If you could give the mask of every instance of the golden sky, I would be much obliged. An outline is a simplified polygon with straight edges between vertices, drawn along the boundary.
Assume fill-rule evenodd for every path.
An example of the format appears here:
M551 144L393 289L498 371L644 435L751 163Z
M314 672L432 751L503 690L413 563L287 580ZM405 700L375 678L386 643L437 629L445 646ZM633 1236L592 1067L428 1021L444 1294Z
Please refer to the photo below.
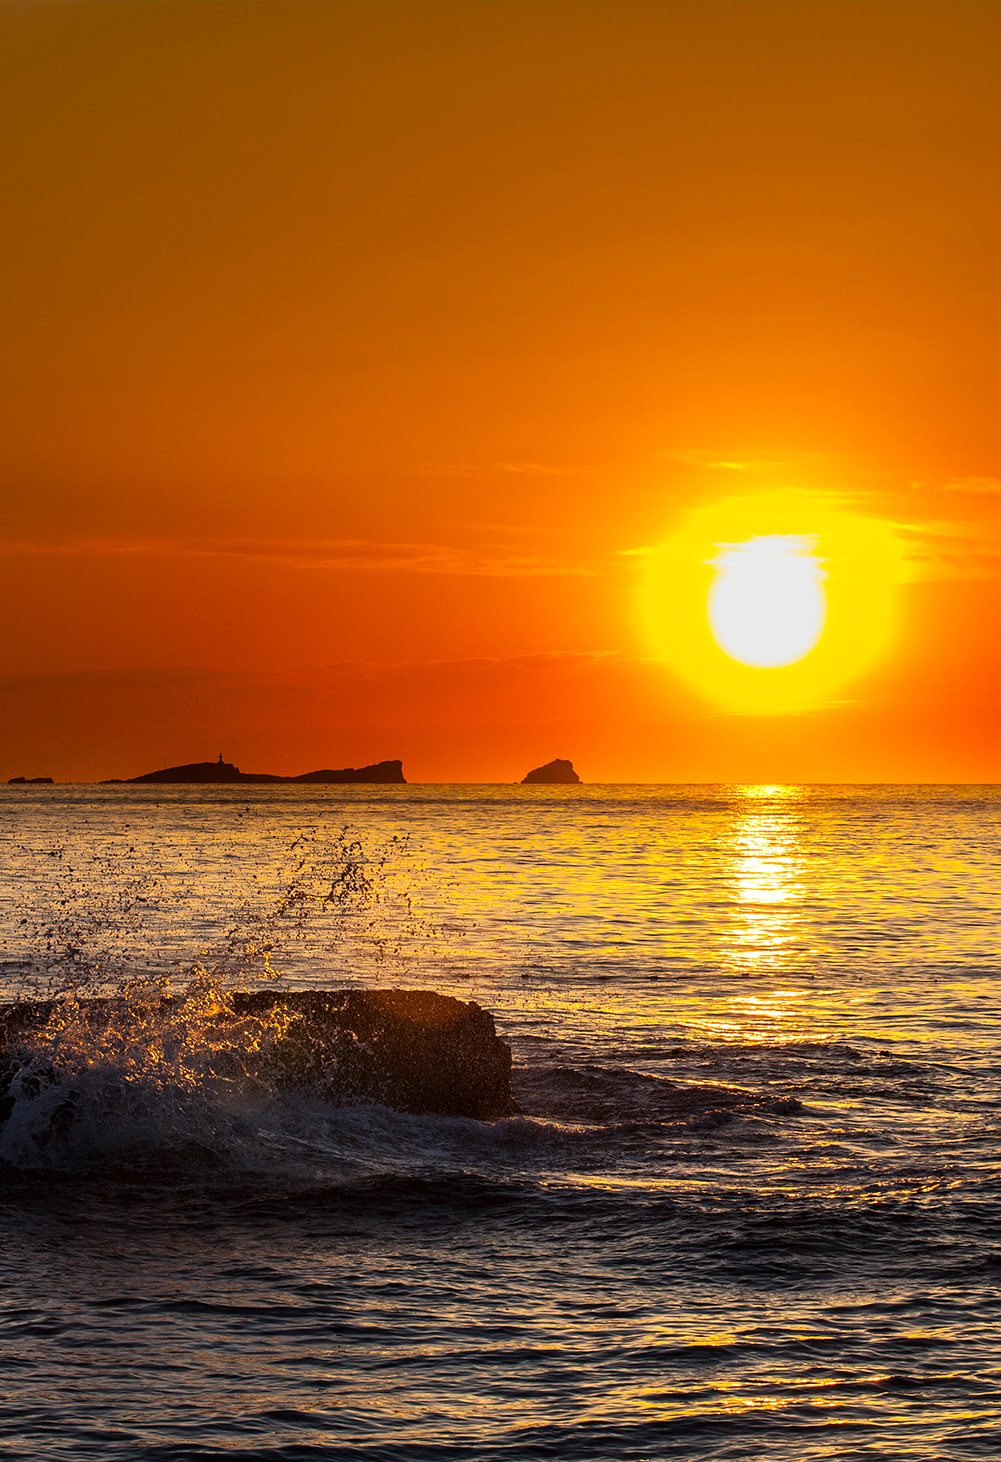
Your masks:
M401 756L412 780L513 780L552 756L570 756L585 780L998 780L1001 647L1001 4L980 0L345 0L334 3L18 3L0 3L3 300L0 775L122 776L222 752L245 768L293 772ZM739 504L805 501L884 534L894 621L885 648L802 707L758 715L678 670L671 605L650 597L644 576L704 524L745 523L742 532L816 532L809 524L757 528Z

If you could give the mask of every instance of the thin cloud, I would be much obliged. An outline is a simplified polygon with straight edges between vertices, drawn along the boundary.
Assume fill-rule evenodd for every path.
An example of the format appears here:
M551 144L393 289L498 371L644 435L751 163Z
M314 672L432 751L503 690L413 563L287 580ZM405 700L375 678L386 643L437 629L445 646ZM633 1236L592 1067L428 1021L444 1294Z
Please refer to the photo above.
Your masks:
M524 524L480 522L469 520L452 520L447 526L460 531L520 535L557 535L565 538L567 531L565 525L528 523Z
M782 471L826 462L828 459L820 454L810 453L793 454L780 457L751 452L727 453L705 449L663 449L653 454L659 459L670 460L711 471L746 472L754 473Z
M311 540L256 538L177 540L121 537L117 538L80 538L49 543L0 541L0 554L7 556L137 556L183 558L239 559L306 569L374 573L410 573L455 576L519 577L591 577L599 571L595 566L553 557L497 550L481 551L465 547L430 543L388 542L360 539Z
M25 556L67 556L91 554L97 556L128 554L152 551L149 541L136 539L88 538L77 538L57 541L43 542L20 540L0 540L0 555L8 557Z
M587 469L557 464L551 464L531 462L501 462L480 464L455 464L441 463L424 465L420 470L423 475L442 476L478 476L486 474L507 474L523 476L564 476L577 474Z
M1001 479L993 476L974 476L959 479L943 484L944 491L977 495L996 496L1001 495Z
M628 667L646 662L617 650L594 649L545 651L514 656L472 656L391 661L348 659L318 664L300 664L287 667L227 669L198 667L135 667L32 672L0 673L0 693L36 690L40 687L87 687L100 690L171 689L207 685L307 684L326 678L371 679L419 674L538 670L580 667Z
M1001 572L1001 525L982 521L943 521L893 524L905 545L906 561L910 569L910 577L917 580L964 580L997 578Z

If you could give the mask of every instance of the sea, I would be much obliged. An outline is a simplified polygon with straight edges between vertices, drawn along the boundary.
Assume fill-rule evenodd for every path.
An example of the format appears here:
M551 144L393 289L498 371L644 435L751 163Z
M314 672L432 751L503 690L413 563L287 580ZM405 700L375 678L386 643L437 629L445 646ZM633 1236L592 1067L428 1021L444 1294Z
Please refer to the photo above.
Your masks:
M374 1462L658 1462L662 1459L961 1459L1001 1454L1001 1131L999 1125L1001 790L992 786L277 786L21 786L0 789L0 983L4 1000L101 994L148 1005L148 1019L92 1042L64 1035L75 1095L20 1071L0 1138L0 1455L11 1458L258 1462L370 1459ZM512 1050L517 1115L493 1123L343 1105L221 1076L205 1000L270 983L279 989L428 988L484 1005ZM180 1035L157 1015L166 990L189 1016Z

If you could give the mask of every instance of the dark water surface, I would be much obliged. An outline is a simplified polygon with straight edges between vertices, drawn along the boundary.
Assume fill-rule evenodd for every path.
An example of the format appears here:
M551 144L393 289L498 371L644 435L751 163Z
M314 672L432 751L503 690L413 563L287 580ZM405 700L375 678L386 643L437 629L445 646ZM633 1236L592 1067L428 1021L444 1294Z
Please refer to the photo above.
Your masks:
M1001 1452L1001 1135L998 1122L999 790L973 787L277 788L36 788L0 790L0 969L8 995L172 975L179 993L205 968L232 982L262 979L264 951L289 986L426 985L486 1004L513 1048L520 1117L492 1124L329 1105L217 1079L196 1025L167 1059L163 1031L100 1048L79 1064L74 1120L59 1119L59 1091L23 1087L0 1139L1 1454L28 1459L324 1459L969 1458Z

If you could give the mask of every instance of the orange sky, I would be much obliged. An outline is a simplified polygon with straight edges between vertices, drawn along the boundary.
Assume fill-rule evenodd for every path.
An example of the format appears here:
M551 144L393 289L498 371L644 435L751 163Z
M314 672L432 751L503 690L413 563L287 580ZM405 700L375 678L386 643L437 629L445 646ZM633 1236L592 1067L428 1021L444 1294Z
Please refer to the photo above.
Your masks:
M1001 271L1001 4L976 0L407 0L151 5L75 3L0 4L0 140L4 177L3 275L0 776L118 777L222 752L248 770L296 771L401 756L412 780L512 780L551 756L571 756L585 780L1001 780ZM894 648L884 660L807 714L751 717L723 712L652 657L636 615L637 552L668 540L695 508L773 488L815 492L895 527L906 559Z

